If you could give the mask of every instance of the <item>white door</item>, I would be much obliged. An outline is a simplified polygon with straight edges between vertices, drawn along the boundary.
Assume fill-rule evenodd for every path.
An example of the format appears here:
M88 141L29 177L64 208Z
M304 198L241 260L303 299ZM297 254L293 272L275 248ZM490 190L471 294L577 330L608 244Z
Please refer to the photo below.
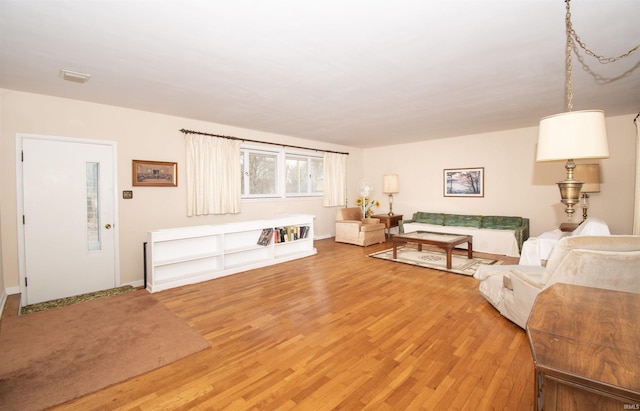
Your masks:
M21 273L21 289L24 293L23 304L29 304L111 288L117 285L117 238L115 226L115 194L114 183L115 143L30 136L22 138L23 246L24 267Z

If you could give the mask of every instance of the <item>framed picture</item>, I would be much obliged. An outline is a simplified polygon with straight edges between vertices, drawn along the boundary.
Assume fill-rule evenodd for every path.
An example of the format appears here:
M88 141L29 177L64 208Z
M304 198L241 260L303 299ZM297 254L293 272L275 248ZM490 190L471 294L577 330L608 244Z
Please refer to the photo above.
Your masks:
M484 170L483 166L478 168L444 169L444 197L484 197Z
M135 186L173 187L177 187L177 162L171 162L149 161L141 160L132 160L132 185Z

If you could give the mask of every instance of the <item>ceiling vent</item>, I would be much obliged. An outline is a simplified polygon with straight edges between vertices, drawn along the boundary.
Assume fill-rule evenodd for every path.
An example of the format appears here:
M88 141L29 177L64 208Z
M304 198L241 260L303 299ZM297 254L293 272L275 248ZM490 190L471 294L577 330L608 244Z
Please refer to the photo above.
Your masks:
M85 83L90 79L91 75L89 74L81 73L64 69L63 68L60 72L60 76L65 80L69 81L83 84Z

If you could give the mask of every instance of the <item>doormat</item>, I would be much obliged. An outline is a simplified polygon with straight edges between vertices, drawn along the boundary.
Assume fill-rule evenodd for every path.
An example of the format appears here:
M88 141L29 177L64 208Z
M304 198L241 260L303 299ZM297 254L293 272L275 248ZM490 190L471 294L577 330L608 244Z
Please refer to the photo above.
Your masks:
M398 262L428 268L469 276L473 276L478 267L483 264L488 265L497 264L501 264L501 261L493 259L479 258L467 259L466 250L464 255L452 254L452 269L446 269L446 252L442 252L426 251L428 250L419 251L415 248L397 247L397 259L393 260L393 249L386 250L370 254L368 256L396 262Z
M63 298L28 305L21 308L20 313L25 314L57 308L60 308L66 306L99 298L127 293L135 290L135 288L129 285L120 287L89 293Z
M210 343L187 323L146 290L140 289L134 292L102 298L53 310L4 318L0 335L0 347L3 355L0 364L0 409L22 411L47 409L158 368L210 347ZM95 409L109 409L109 404L95 404Z

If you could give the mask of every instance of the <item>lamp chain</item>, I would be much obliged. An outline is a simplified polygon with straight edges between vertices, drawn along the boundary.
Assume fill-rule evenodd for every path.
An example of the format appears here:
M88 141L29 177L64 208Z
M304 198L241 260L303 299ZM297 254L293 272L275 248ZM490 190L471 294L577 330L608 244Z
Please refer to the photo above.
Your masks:
M566 78L567 83L566 86L567 111L571 112L573 107L572 99L573 99L571 78L572 70L572 57L573 39L571 35L572 27L570 17L571 17L570 8L569 4L570 0L566 0L566 15L565 19L566 31L566 47L565 51L566 55L566 71L567 69Z
M568 111L572 111L573 105L572 101L573 97L571 80L572 60L571 53L576 43L584 50L586 54L595 58L602 64L606 64L614 62L629 56L640 48L640 43L625 53L615 57L606 57L596 54L587 47L574 30L571 23L570 0L565 0L566 6L566 16L565 20L567 41L566 42L566 55L567 77L567 103Z
M597 54L587 48L585 44L581 40L573 28L571 23L570 16L570 0L565 0L567 12L566 19L567 31L567 35L572 37L578 44L587 54L595 58L602 64L606 64L611 63L624 58L636 51L640 48L640 44L636 45L636 46L625 53L620 55L616 57L605 57Z

